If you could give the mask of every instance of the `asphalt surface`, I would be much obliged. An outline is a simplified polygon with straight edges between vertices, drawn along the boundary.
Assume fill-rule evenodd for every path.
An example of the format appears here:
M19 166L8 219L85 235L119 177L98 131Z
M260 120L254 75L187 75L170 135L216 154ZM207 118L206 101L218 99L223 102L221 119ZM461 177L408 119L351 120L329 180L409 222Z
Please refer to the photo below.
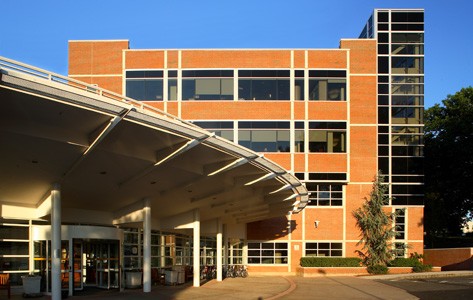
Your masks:
M366 276L359 277L351 276L325 276L309 278L294 276L267 276L263 277L251 276L244 278L229 278L219 282L212 280L208 282L203 282L202 286L198 288L192 287L192 283L175 286L153 286L151 293L143 293L141 289L127 289L122 292L115 290L102 290L95 288L88 288L76 294L68 299L157 299L190 299L194 300L203 299L265 299L269 300L278 299L427 299L473 299L473 272L442 272L398 275ZM12 297L13 300L23 299L18 289ZM0 291L0 299L6 299L6 291ZM50 299L50 296L44 296L36 299Z
M379 282L404 290L420 299L430 299L434 300L439 299L473 299L473 276L468 276L466 277L447 277L429 278L407 279L380 280Z

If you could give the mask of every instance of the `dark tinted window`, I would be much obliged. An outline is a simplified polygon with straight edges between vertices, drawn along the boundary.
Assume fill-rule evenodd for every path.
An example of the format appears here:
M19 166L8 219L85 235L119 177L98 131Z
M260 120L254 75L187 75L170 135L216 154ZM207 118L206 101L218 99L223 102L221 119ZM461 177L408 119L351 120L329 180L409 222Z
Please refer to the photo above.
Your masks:
M389 73L389 61L388 57L378 57L378 73L385 74Z
M380 169L383 174L389 174L389 161L387 157L379 157L378 160L378 169Z
M378 30L381 31L388 31L389 29L389 25L387 24L378 24Z
M424 25L422 24L392 24L391 27L392 31L423 31L424 29Z
M288 129L290 128L289 124L291 123L287 122L273 122L270 121L266 122L239 122L239 128L258 129Z
M389 45L387 44L378 44L378 53L381 54L389 54Z
M309 122L309 129L346 129L346 123L344 122Z
M309 77L321 77L325 78L330 77L346 77L346 71L334 70L310 70L309 73Z
M381 156L388 156L389 154L389 147L387 146L378 146L378 155Z
M378 22L388 22L389 20L389 13L387 12L378 12Z
M378 123L383 124L388 124L389 122L389 116L388 112L389 112L387 107L379 107L378 110Z
M195 121L192 123L200 127L208 129L232 129L233 127L233 122L229 122L209 121Z
M388 105L389 103L389 96L380 95L379 97L378 95L378 105Z
M387 84L378 84L378 93L381 94L389 94L389 85Z
M378 43L389 43L389 37L388 33L379 33L378 36Z
M424 22L424 14L421 12L393 12L391 16L391 22Z
M264 78L279 77L290 77L290 71L288 70L241 70L237 73L239 77L260 77Z
M321 180L325 181L336 180L346 180L346 174L344 173L309 173L309 180Z

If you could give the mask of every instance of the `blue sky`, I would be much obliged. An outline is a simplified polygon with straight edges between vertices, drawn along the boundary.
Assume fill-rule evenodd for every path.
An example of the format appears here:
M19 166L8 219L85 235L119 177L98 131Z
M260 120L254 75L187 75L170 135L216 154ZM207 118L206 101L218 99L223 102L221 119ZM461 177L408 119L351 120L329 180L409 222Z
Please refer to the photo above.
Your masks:
M430 0L285 0L180 0L76 0L2 0L0 16L0 55L67 76L68 40L119 39L129 39L131 48L174 48L337 48L341 38L357 38L367 19L375 8L425 8L425 41L425 106L429 107L464 87L473 85L473 0L434 1Z

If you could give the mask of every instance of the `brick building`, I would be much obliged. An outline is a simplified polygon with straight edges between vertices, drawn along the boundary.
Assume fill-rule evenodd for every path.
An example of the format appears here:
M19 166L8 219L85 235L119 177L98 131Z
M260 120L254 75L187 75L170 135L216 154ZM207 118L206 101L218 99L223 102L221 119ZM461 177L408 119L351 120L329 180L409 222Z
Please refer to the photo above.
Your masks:
M294 173L309 188L311 202L301 214L288 216L289 226L285 217L251 223L247 225L248 261L252 270L271 272L293 272L301 256L310 255L333 256L354 256L359 236L352 213L369 193L376 170L381 169L386 176L392 201L386 208L400 211L401 215L396 221L399 233L396 241L398 245L409 244L408 252L423 252L422 150L423 72L423 10L378 9L370 18L359 39L341 39L339 49L212 49L198 50L176 49L130 49L128 40L102 41L69 41L69 76L103 87L141 101L214 132L219 135L258 152ZM266 247L272 249L266 258Z
M337 49L131 49L128 40L69 41L69 79L51 74L41 77L44 72L33 68L27 75L4 70L2 65L1 90L6 106L0 137L19 143L2 149L2 164L8 167L1 175L10 188L0 190L0 215L1 273L9 273L14 283L18 284L20 275L29 272L41 273L46 281L44 289L57 298L61 287L72 292L90 284L106 288L124 287L125 271L143 269L144 291L151 290L151 268L158 270L193 265L194 285L199 286L199 265L216 265L221 280L223 264L248 264L250 272L294 274L302 256L355 257L360 237L352 213L368 197L376 171L381 170L389 187L390 202L385 210L399 213L395 223L398 234L394 242L401 255L423 251L423 106L424 12L420 9L376 9L357 39L342 39ZM55 181L62 182L63 205L52 203L59 185L50 186ZM38 99L31 99L34 85L38 85ZM121 101L119 105L114 102L100 102L107 97ZM59 209L59 220L53 219L54 208ZM10 90L21 90L25 95L16 95ZM58 82L69 86L58 91ZM160 164L169 160L173 162L160 169ZM62 238L51 233L62 229ZM30 79L32 73L42 79ZM28 169L27 185L23 180Z

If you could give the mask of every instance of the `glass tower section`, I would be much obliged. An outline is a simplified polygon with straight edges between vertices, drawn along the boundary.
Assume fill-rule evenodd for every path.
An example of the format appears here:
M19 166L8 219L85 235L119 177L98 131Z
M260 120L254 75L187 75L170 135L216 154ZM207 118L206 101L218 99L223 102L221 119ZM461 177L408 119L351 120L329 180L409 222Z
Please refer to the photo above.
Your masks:
M377 9L369 19L359 38L371 38L377 40L378 64L378 167L386 176L386 181L389 185L389 191L392 198L392 205L423 205L423 124L424 102L424 9Z

